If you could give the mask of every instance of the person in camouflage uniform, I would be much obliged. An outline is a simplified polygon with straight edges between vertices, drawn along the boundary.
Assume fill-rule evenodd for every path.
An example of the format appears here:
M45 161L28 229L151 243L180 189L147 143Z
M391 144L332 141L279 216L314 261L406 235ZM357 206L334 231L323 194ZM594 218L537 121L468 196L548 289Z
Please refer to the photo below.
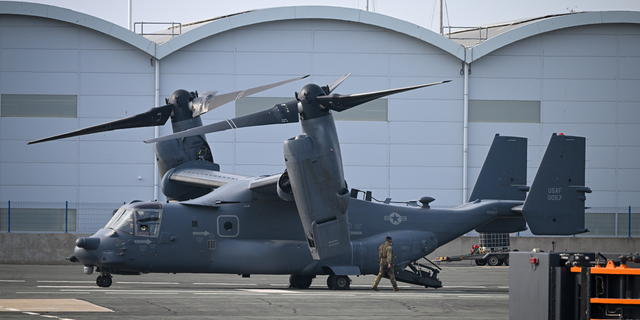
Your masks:
M393 262L394 256L392 246L392 238L388 236L385 242L379 248L379 259L380 267L379 272L373 284L372 289L376 291L379 291L378 287L377 287L382 277L385 273L388 275L394 291L398 291L400 290L397 285L395 277L394 266Z

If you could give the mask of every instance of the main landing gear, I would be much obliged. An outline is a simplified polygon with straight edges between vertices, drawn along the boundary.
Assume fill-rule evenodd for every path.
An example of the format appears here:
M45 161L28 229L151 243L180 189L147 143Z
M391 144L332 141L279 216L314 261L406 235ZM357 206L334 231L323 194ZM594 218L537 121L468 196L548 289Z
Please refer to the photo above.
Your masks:
M290 275L289 282L289 287L292 288L301 289L305 289L309 288L312 282L315 277L300 275Z
M112 285L112 278L111 274L107 273L103 274L101 274L101 275L97 277L96 282L97 285L104 288L109 287Z
M346 290L350 289L351 279L347 276L343 275L339 276L334 275L330 275L327 279L327 285L329 289L342 290Z

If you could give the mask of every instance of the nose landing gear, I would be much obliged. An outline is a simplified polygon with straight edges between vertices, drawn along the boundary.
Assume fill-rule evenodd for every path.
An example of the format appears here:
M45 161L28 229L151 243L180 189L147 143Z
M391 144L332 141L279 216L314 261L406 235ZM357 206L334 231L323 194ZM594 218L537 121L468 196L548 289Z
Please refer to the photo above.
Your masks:
M96 284L100 287L105 287L103 288L110 287L112 283L112 275L108 273L107 273L99 275L96 280Z

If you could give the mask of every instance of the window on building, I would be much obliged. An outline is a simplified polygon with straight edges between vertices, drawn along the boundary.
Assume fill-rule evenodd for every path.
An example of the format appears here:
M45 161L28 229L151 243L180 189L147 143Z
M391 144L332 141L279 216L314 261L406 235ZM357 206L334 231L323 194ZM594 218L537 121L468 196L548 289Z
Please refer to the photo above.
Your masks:
M469 122L487 122L510 123L540 123L540 101L501 100L469 100Z
M69 118L77 118L77 95L61 95L5 94L0 95L0 117L46 117Z

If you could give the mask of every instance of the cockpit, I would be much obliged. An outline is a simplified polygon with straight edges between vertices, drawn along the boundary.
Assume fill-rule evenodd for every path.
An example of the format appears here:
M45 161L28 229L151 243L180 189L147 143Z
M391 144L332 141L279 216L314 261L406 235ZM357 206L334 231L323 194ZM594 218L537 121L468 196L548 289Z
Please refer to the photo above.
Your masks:
M152 237L158 237L160 228L162 213L161 205L157 204L150 206L146 202L144 206L134 204L129 206L125 206L116 211L110 221L106 224L105 228L114 230L137 236Z

